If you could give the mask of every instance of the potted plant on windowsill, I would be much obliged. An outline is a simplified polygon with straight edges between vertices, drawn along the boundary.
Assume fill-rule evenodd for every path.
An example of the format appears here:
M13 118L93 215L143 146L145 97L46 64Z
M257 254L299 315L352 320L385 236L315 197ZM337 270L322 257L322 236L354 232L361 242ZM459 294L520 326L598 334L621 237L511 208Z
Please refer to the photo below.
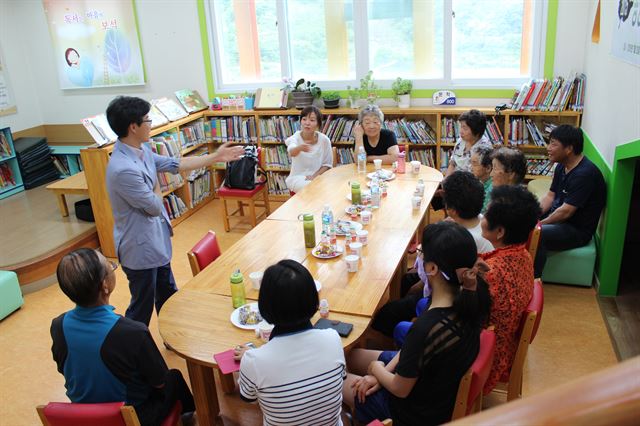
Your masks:
M295 108L302 109L308 106L312 105L314 99L320 97L322 93L321 89L315 83L301 79L294 83L289 79L285 79L286 84L285 89L290 93L294 100Z
M398 104L399 108L410 108L410 95L412 88L412 81L404 79L398 77L392 84L391 88L394 94L394 99Z
M379 97L378 90L379 86L375 84L373 77L372 78L373 71L369 70L367 74L360 80L360 94L362 99L366 99L367 104L374 104Z
M325 109L334 109L339 107L339 102L341 98L339 93L337 92L327 92L322 96L324 104Z

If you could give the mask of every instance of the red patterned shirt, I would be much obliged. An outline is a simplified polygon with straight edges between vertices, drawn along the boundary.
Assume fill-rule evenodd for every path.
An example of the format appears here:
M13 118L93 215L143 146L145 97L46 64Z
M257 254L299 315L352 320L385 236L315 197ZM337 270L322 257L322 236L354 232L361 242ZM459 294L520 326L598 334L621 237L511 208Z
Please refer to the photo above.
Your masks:
M496 347L494 361L491 371L484 388L484 394L489 393L504 374L508 373L517 351L518 339L517 333L522 316L532 296L533 290L533 262L523 243L518 245L510 245L479 256L490 266L490 270L485 276L492 299L490 322L495 328L496 338Z

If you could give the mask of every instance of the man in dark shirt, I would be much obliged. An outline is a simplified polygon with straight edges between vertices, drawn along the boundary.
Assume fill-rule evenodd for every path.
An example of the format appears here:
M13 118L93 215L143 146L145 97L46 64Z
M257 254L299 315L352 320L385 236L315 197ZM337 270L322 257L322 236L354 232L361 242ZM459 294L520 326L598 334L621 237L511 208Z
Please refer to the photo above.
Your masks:
M590 160L583 155L583 135L581 129L568 125L560 125L550 133L550 142L547 149L550 160L557 163L550 190L541 202L543 215L541 236L534 266L534 277L541 277L545 264L548 250L559 251L580 247L589 243L596 229L601 213L606 201L606 186L601 172Z

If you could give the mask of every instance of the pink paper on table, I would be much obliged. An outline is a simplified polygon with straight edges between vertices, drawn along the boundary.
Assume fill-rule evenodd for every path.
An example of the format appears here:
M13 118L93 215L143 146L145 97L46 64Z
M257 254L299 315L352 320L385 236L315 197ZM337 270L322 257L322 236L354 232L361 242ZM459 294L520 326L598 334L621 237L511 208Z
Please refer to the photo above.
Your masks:
M222 374L227 374L239 371L240 367L240 362L234 360L234 349L230 349L220 353L214 354L214 358Z

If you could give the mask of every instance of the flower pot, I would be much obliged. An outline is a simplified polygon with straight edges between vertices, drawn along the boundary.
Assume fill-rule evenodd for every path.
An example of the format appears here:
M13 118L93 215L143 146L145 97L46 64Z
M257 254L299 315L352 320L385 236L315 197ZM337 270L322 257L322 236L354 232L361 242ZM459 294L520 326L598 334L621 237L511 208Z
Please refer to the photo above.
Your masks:
M399 108L409 108L410 106L410 94L405 94L403 95L399 95L398 98L399 98L398 105Z
M324 107L327 109L334 109L339 107L339 105L340 99L326 100L323 99L324 103Z
M310 91L294 91L291 93L295 104L295 108L302 109L308 106L311 106L314 98Z

